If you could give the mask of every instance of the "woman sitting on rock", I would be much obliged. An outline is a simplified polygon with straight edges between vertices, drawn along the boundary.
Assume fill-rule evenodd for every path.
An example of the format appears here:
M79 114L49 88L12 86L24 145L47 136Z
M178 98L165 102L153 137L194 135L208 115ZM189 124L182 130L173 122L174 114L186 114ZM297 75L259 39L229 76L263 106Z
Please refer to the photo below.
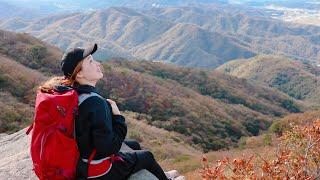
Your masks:
M61 67L65 77L55 79L59 85L63 85L70 86L77 90L79 97L79 102L82 95L89 96L80 104L77 118L75 124L75 129L76 139L80 155L79 161L77 167L77 179L84 179L88 178L114 180L128 179L131 175L140 170L145 169L149 171L160 180L175 179L184 179L184 177L179 175L176 169L165 173L156 161L152 153L146 150L141 150L140 145L137 141L133 141L125 140L127 132L127 127L124 116L122 116L117 106L116 102L110 99L105 99L99 95L99 93L95 86L98 81L104 76L101 68L101 64L93 59L92 55L97 49L97 43L93 46L86 49L80 48L76 48L69 51L63 56L61 63ZM96 152L92 159L90 165L101 165L99 173L94 175L88 175L87 163L93 150L94 148ZM134 150L119 152L123 142ZM111 167L104 167L104 161L112 159L112 163Z

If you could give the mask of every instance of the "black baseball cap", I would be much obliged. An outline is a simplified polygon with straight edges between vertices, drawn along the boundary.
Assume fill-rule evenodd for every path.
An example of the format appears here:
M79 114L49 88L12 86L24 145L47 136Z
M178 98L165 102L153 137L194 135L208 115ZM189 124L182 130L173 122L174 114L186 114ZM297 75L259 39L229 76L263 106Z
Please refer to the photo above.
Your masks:
M70 50L65 53L62 58L62 60L60 64L61 65L61 69L66 77L70 77L72 74L75 68L79 62L88 56L93 54L94 53L95 53L98 48L97 44L96 43L87 48L82 48L78 47Z

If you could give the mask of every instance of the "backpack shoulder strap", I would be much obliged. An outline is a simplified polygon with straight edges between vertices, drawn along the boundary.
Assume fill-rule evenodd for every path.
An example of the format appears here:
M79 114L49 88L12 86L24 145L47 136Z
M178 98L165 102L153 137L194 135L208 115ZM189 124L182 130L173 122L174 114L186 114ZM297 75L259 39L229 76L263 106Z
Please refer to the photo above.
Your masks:
M94 92L90 92L92 93L88 93L80 94L78 97L78 106L82 105L80 104L82 103L87 99L90 97L95 96L97 96L103 98L102 96ZM90 166L90 161L92 160L96 153L96 149L94 149L90 155L89 159L89 163L88 163ZM74 123L74 132L73 134L76 139L75 124L75 120Z
M95 96L97 96L103 98L102 96L94 92L90 92L92 93L84 93L79 95L78 98L78 106L82 105L80 104L82 103L87 99L90 97ZM75 138L76 137L75 126L75 120L74 123L74 130L73 134Z
M103 97L98 94L94 92L90 92L92 93L88 93L80 94L78 97L79 101L78 102L78 106L80 106L80 104L84 102L87 98L94 96L97 96L103 98Z

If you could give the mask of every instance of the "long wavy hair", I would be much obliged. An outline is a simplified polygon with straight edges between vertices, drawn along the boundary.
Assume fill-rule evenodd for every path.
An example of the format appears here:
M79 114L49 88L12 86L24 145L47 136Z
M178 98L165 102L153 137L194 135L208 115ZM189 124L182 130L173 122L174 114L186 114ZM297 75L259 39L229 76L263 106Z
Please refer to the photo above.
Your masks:
M77 65L74 70L71 76L67 77L63 76L55 76L51 78L38 87L38 91L44 92L47 93L52 93L54 89L55 86L62 85L75 87L79 86L79 84L76 80L76 77L77 75L81 70L83 62L83 60L81 60Z

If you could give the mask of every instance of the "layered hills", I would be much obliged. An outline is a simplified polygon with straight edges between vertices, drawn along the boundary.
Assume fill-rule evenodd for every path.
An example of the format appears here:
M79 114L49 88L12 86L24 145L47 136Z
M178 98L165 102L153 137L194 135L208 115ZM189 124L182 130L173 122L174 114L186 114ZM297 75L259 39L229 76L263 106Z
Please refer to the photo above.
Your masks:
M235 145L241 136L257 135L269 127L274 117L280 117L295 112L303 112L306 108L305 104L275 89L254 83L215 71L179 67L174 65L169 65L158 62L118 60L115 59L104 63L104 77L97 86L100 91L104 96L115 100L121 110L126 110L149 115L148 121L150 125L179 133L183 136L183 140L194 147L205 150L219 149ZM1 51L1 66L1 91L13 99L13 102L20 102L24 104L27 110L20 113L16 118L5 112L6 122L11 122L19 127L25 125L25 119L29 119L32 109L36 91L36 87L53 75L62 75L58 71L60 55L62 54L58 49L41 42L26 34L18 34L7 32L13 36L6 36L6 40L12 43L3 43L1 47L10 51ZM24 53L35 47L47 50L34 52L33 60L23 60ZM8 103L10 111L14 111L15 103ZM6 128L4 132L17 129L18 128ZM3 98L2 103L8 100ZM30 114L26 117L23 113ZM9 37L13 38L11 42Z
M30 21L6 20L0 23L0 27L21 32L27 32L39 38L64 50L73 47L86 45L87 42L98 42L101 46L101 51L95 57L103 60L115 57L122 57L128 59L144 59L152 61L160 61L177 64L181 66L209 68L216 67L232 59L252 57L259 53L274 54L281 54L304 61L309 61L315 64L319 54L319 37L320 27L292 24L269 18L265 16L263 11L249 9L244 11L236 7L230 8L216 3L215 5L180 7L154 8L144 10L122 7L114 7L92 11L55 15Z

